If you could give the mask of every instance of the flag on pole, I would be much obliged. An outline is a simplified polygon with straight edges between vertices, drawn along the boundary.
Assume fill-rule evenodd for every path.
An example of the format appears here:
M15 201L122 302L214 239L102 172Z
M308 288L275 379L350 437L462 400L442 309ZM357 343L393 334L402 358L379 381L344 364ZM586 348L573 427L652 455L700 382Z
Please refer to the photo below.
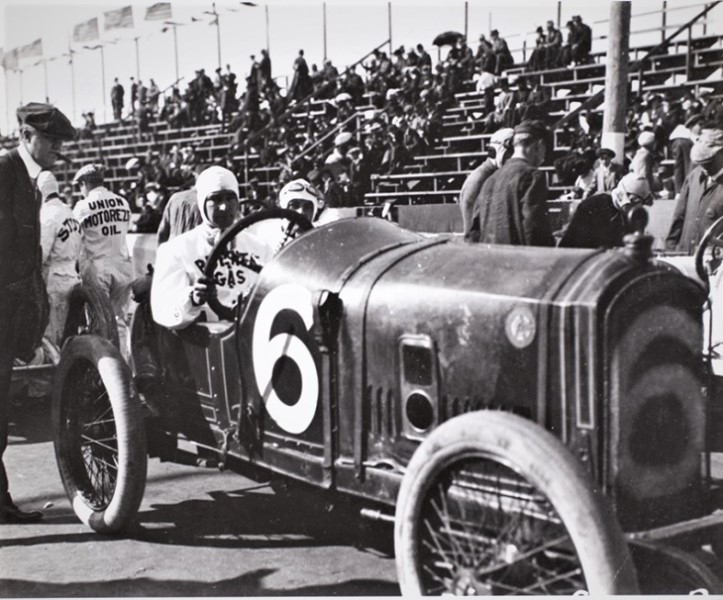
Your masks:
M85 22L76 25L73 30L73 42L80 43L94 40L99 38L98 18L93 18Z
M146 7L145 20L167 20L172 18L172 13L171 4L167 2L158 2L147 8Z
M20 47L18 56L22 59L42 57L43 53L42 44L42 39L38 39L33 42L24 46Z
M128 6L112 11L104 12L104 30L107 31L111 29L124 28L133 28L133 21L132 6Z
M13 70L17 69L19 64L18 55L18 49L16 48L8 52L3 55L3 61L2 65L5 70Z

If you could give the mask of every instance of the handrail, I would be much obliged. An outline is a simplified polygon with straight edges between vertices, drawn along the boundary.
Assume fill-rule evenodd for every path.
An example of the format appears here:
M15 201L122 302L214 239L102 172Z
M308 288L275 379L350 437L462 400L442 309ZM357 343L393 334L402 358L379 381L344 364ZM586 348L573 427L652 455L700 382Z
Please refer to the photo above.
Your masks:
M665 49L669 46L671 41L681 33L689 28L714 8L722 2L718 0L709 5L702 11L656 46L647 52L645 56L637 61L630 67L629 72L639 71L647 61L661 50ZM578 107L562 117L554 124L553 130L562 127L581 112L599 104L605 94L605 89L603 88L591 96L583 103Z
M354 112L351 116L341 123L332 128L325 134L310 146L304 150L292 160L291 164L293 164L308 154L314 149L339 131L351 121L358 118L360 114L359 112Z
M243 142L246 149L252 143L256 141L268 132L271 128L279 125L283 122L300 107L311 102L315 93L312 91L311 93L298 102L293 105L288 107L278 118L250 136ZM343 72L345 74L354 68L369 56L384 46L389 44L389 39L377 46L354 63L346 68Z

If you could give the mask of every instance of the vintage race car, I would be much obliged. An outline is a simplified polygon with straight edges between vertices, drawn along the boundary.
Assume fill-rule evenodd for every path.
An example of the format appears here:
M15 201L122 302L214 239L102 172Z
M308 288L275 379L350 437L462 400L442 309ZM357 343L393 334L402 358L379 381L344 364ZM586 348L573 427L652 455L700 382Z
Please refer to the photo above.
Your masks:
M280 475L318 487L320 493L350 494L371 508L364 513L394 523L395 553L401 591L406 594L569 594L582 589L602 593L721 591L716 575L692 553L707 544L718 550L722 524L708 444L712 435L702 348L703 287L671 267L651 260L650 237L631 235L626 249L603 251L468 245L449 237L426 238L377 217L350 218L312 229L295 213L278 209L251 214L226 232L205 264L211 276L245 229L268 219L288 218L302 231L261 269L252 293L235 308L209 303L226 321L198 323L176 332L149 323L148 306L139 305L131 331L131 361L125 362L115 345L95 335L76 336L64 347L57 371L53 407L56 453L63 482L78 517L98 532L120 532L133 521L143 497L148 455L172 460L188 444L227 467L260 478ZM139 385L138 372L152 354L160 373L154 385Z

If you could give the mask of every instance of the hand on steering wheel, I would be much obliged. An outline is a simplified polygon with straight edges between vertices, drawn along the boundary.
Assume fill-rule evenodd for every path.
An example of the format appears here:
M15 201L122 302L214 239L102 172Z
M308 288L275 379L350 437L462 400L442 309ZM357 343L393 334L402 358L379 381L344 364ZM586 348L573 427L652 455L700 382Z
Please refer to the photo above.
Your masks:
M259 210L254 212L235 223L224 232L211 253L204 269L204 277L213 282L213 275L220 258L238 235L251 226L262 221L274 219L282 219L289 222L287 232L293 230L297 234L307 231L313 227L311 223L306 217L295 211L287 209L274 208ZM218 299L217 294L207 294L206 300L207 304L221 320L233 320L235 315L235 308L223 305ZM247 267L252 271L259 272L264 265L256 265Z

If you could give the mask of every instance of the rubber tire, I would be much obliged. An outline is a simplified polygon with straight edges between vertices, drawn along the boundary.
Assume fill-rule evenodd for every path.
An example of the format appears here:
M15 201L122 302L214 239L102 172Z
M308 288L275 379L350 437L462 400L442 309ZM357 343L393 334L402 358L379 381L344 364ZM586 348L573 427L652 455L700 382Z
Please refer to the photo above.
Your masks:
M114 313L109 298L100 288L92 284L77 284L73 289L70 296L68 315L66 319L61 347L65 344L68 339L78 335L78 328L83 308L86 304L94 314L98 325L97 329L91 333L111 341L116 347L120 347L118 329Z
M712 595L718 595L723 594L723 584L720 579L709 567L693 554L679 548L653 542L637 541L631 543L631 553L639 575L641 594L688 594L693 591L702 588Z
M704 282L708 285L709 276L703 262L705 252L713 237L718 237L723 231L723 216L712 223L705 232L699 243L694 254L694 263L697 275Z
M143 498L147 472L146 434L143 412L140 402L131 394L131 374L118 349L107 340L92 334L72 337L64 348L56 371L52 401L52 420L56 458L63 484L74 511L80 520L96 532L110 534L125 531L134 521ZM79 492L79 482L74 479L71 459L65 455L62 434L62 420L64 413L64 392L66 379L70 371L80 360L90 362L97 370L108 393L116 428L118 452L118 473L113 497L104 510L95 509L86 503Z
M273 219L285 219L297 225L302 233L313 228L312 223L303 215L290 209L272 208L256 211L234 223L223 233L210 255L204 268L204 276L209 279L213 279L213 275L218 262L226 247L240 232L261 221ZM214 294L207 299L207 304L221 320L233 321L236 313L235 309L222 305Z
M514 470L547 497L566 527L577 552L589 592L593 594L624 594L637 593L637 578L623 534L605 498L595 490L589 476L582 466L559 440L536 424L513 414L488 411L480 411L454 417L437 428L420 444L407 467L397 499L395 519L395 550L398 576L402 594L417 596L424 594L416 564L420 505L437 475L457 457L471 453L481 453Z

